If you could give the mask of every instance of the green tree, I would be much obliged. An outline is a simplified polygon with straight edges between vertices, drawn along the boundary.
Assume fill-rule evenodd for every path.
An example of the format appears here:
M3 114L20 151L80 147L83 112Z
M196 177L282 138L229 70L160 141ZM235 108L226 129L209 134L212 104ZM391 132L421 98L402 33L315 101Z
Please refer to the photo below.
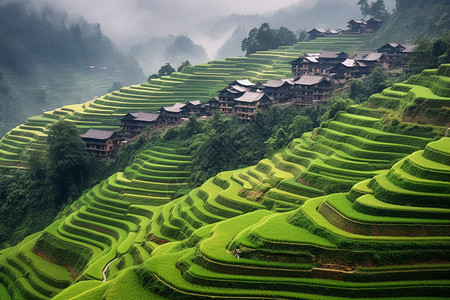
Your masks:
M89 159L85 149L85 144L82 140L76 127L71 123L64 121L59 121L50 127L47 140L49 146L47 152L49 166L48 171L50 179L58 190L60 194L60 201L65 201L71 193L70 189L75 189L75 193L80 189L84 181L83 177L88 168Z
M277 48L277 47L285 45L290 45L294 44L297 40L296 35L285 27L281 27L277 30L275 29L271 29L269 23L264 23L258 28L253 28L249 33L248 37L244 38L241 44L241 49L245 52L247 56L258 51L260 51Z
M391 85L389 74L388 75L387 71L380 67L379 67L374 68L374 69L369 76L368 85L368 89L371 95L372 94L379 93L384 89Z
M164 76L168 76L174 72L175 72L175 69L169 64L171 63L167 63L161 67L158 72L158 76L160 77Z
M290 139L299 138L304 133L312 130L313 128L313 123L310 117L308 116L297 115L294 118L291 125L289 126L289 130L291 133Z
M418 46L414 49L408 62L408 66L411 71L416 74L421 72L422 70L432 68L437 68L441 64L450 62L450 31L447 31L444 35L436 39L430 40L423 39L419 41Z
M367 100L369 95L368 89L366 85L362 79L355 79L353 78L349 80L349 97L357 102L362 102Z
M376 1L371 3L370 8L368 14L375 18L385 20L386 18L389 14L386 9L385 7L384 0L376 0Z
M181 72L185 67L190 66L191 66L191 63L187 60L183 62L182 63L177 69L177 72Z
M370 11L370 5L368 4L368 0L361 0L356 4L359 6L360 6L361 13L364 19L365 18L366 18Z

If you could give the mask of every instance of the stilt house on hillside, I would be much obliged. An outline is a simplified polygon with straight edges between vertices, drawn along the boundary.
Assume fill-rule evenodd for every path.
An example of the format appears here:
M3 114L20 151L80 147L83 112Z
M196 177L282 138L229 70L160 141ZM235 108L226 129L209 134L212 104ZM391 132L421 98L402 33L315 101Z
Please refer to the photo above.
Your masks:
M348 58L348 54L344 52L328 51L324 51L317 53L307 54L291 62L292 67L291 68L294 74L295 78L299 78L303 75L309 75L324 76L329 74L329 70L338 64L344 61Z
M293 80L289 79L283 79L279 80L269 80L263 84L265 88L265 92L267 96L273 98L275 104L285 103L291 100L295 84L294 84Z
M162 107L158 112L160 113L162 120L164 120L165 124L175 124L180 122L182 117L183 118L184 118L188 117L188 113L186 109L186 104L178 103L177 103L170 107Z
M98 157L102 157L110 159L114 158L118 147L119 139L115 131L108 131L93 129L89 129L86 133L80 135L83 140L86 144L86 150L89 155Z
M260 91L254 92L248 91L241 96L235 99L234 112L235 117L241 120L251 120L256 114L257 110L264 110L268 108L273 102L264 92Z
M246 79L244 80L236 80L231 83L225 88L220 91L218 96L219 108L223 113L228 113L232 114L234 111L235 99L241 96L246 92L250 91L255 88L255 84Z
M305 106L316 105L317 103L327 101L331 95L333 85L331 81L324 76L318 76L304 75L294 82L294 86L293 95L292 101L297 105L301 106Z
M121 132L122 136L129 138L137 135L143 132L146 128L151 127L153 128L162 126L163 122L161 117L159 113L135 112L129 113L121 118L120 121Z
M377 52L384 54L384 58L383 63L387 68L400 67L406 66L407 63L412 52L417 45L409 44L388 43L377 49Z

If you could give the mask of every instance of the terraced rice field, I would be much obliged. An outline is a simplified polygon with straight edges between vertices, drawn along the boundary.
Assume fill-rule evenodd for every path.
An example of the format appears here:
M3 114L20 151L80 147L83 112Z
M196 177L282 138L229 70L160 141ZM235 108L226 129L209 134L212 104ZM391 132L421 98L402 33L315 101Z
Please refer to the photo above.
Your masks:
M157 206L169 203L174 193L179 189L185 187L190 176L191 160L185 149L167 145L159 145L147 150L139 155L133 164L124 171L115 174L86 193L71 205L67 216L55 222L43 232L30 237L13 250L7 249L0 254L0 281L13 299L48 299L54 296L73 283L74 279L101 280L124 268L141 263L147 259L155 244L147 239L152 216ZM107 264L109 268L105 271Z
M309 299L342 297L361 298L390 297L394 298L419 297L445 298L450 285L449 277L450 213L450 138L443 138L438 141L429 143L424 150L417 151L399 161L387 172L356 184L349 193L339 193L312 199L293 212L279 213L261 210L204 227L194 232L187 242L172 243L156 250L153 256L136 273L143 277L153 277L156 283L170 288L169 298L184 297L203 297L284 298ZM236 249L240 250L239 258L235 256Z
M383 124L376 109L355 105L347 112L339 112L335 118L290 143L283 151L250 167L218 174L184 196L172 200L174 192L185 186L190 176L191 157L183 150L170 145L158 145L141 153L131 165L88 191L73 204L65 217L55 222L41 233L31 236L17 246L0 252L0 295L6 299L49 299L116 299L113 297L182 299L203 297L308 299L335 298L444 298L448 296L450 265L450 136L436 140L433 130L439 127L411 131L410 127ZM430 83L418 75L412 89ZM448 65L436 71L449 77ZM410 99L402 98L401 105Z
M206 102L214 96L229 83L237 79L247 78L254 82L261 82L272 79L288 78L292 76L289 62L308 52L318 52L323 49L328 50L338 49L351 53L357 50L367 37L355 36L317 38L313 41L298 43L292 46L286 46L267 51L261 51L246 57L228 58L223 61L215 61L185 68L182 72L178 72L137 85L126 87L82 104L67 105L52 111L46 112L42 115L29 118L26 122L10 131L0 142L0 168L24 167L31 153L38 151L44 151L46 147L46 137L49 126L59 120L65 120L74 123L82 133L91 128L110 130L118 129L119 118L129 112L138 111L155 111L164 106L170 106L177 102L184 103L189 100L199 100Z

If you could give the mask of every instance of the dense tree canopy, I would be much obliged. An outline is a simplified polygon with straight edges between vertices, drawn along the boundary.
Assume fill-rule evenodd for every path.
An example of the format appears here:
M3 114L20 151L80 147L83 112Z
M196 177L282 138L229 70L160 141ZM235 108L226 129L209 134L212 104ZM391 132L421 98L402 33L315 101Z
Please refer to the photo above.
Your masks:
M422 39L414 50L408 63L408 67L412 70L413 73L420 73L423 69L437 68L441 64L450 62L450 31L447 31L444 35L438 38L431 40Z
M71 123L64 121L59 121L49 128L48 140L49 147L47 153L49 165L49 176L58 188L61 195L62 201L68 194L70 189L74 187L80 188L83 183L83 173L87 171L89 158L87 155L85 148L85 144L82 140L76 127Z
M371 16L378 19L385 19L388 15L388 13L385 7L384 0L377 0L369 4L367 0L361 0L356 4L361 7L360 8L362 14L365 19L367 16Z
M277 30L278 29L271 29L269 23L264 23L258 28L253 28L250 32L248 36L242 41L241 45L241 49L248 55L260 51L277 48L284 45L290 45L294 44L297 40L297 36L291 31L285 27L281 27Z

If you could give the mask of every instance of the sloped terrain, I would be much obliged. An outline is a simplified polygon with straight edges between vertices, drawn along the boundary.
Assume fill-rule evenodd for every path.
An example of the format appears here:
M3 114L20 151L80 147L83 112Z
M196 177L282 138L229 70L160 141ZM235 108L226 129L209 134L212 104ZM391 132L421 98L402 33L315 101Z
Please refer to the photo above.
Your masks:
M154 256L136 271L144 286L159 286L168 298L213 296L226 297L286 298L313 299L323 297L399 297L446 297L449 285L449 251L450 175L450 138L442 138L396 163L389 171L355 185L349 193L339 193L312 199L293 212L279 213L261 210L199 229L187 240L162 246L154 251Z
M42 115L29 118L26 122L10 131L0 142L0 167L7 168L24 166L32 152L45 150L48 127L57 121L62 119L72 122L79 128L80 132L84 132L91 128L110 130L118 129L119 118L129 112L138 111L155 111L164 106L170 106L177 102L185 102L189 100L200 100L204 102L214 96L230 82L240 78L247 78L254 82L261 82L270 79L288 78L292 76L289 62L308 52L318 52L322 49L331 50L342 50L350 53L355 52L368 37L352 36L320 38L309 42L303 42L290 46L284 46L274 50L261 51L246 57L228 58L223 61L212 61L208 63L185 68L182 72L176 72L168 76L164 76L142 84L123 88L83 104L68 105L61 108L46 112Z
M379 110L364 106L355 106L298 139L293 140L282 152L251 167L219 173L185 196L171 200L174 192L185 185L190 173L191 156L175 145L158 145L139 154L132 165L88 191L71 206L67 216L55 222L41 233L31 236L17 246L0 252L0 290L2 297L46 299L57 295L56 299L105 299L165 297L169 299L213 297L236 298L329 298L336 297L365 298L446 297L449 286L449 260L450 138L446 137L436 141L436 133L446 131L441 127L428 125L383 123L383 113L390 102L386 100ZM427 80L408 81L412 88L426 88ZM439 69L445 82L448 77L448 64ZM411 99L403 96L399 102L399 108ZM423 98L425 105L435 97Z
M155 207L169 202L176 191L186 186L186 182L190 176L191 158L184 149L170 145L158 145L138 155L134 163L124 171L115 174L86 193L72 204L65 217L55 222L42 233L30 237L12 250L8 248L0 254L1 283L8 289L11 297L31 299L45 299L53 297L77 279L89 279L102 280L106 278L105 269L111 262L111 270L115 271L141 263L148 257L154 246L152 242L146 240L147 233Z

